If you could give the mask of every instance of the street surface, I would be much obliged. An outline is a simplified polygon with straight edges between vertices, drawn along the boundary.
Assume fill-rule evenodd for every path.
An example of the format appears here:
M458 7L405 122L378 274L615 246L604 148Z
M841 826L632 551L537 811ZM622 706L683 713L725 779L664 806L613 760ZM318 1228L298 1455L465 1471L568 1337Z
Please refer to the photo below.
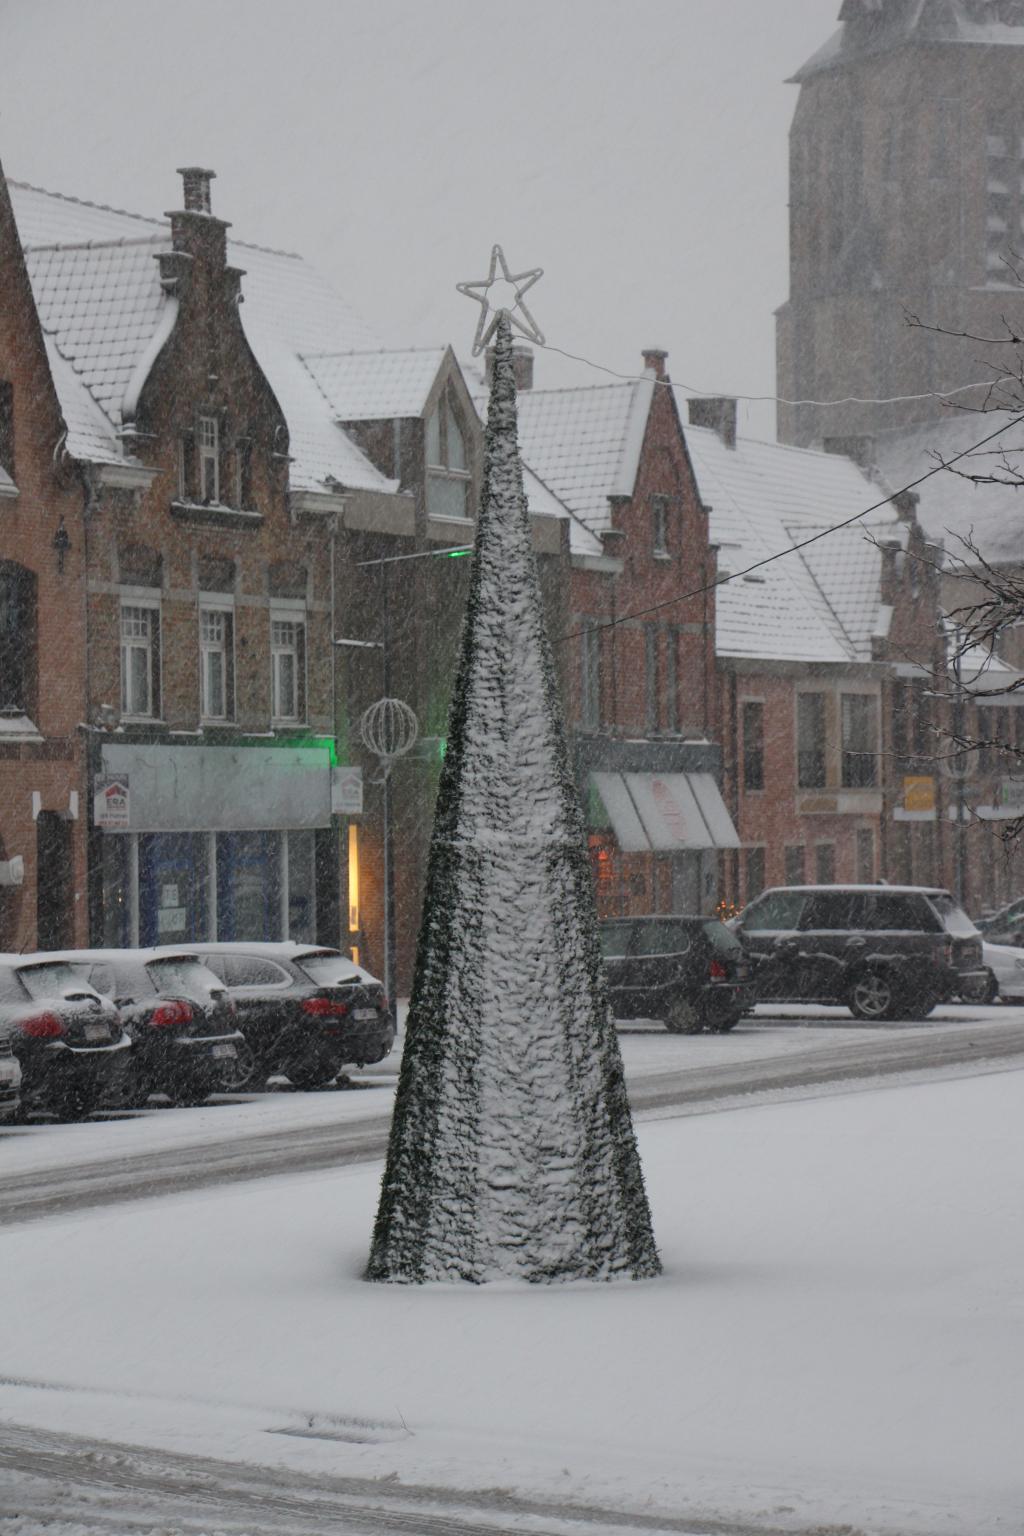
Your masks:
M391 1074L365 1077L361 1090L349 1093L262 1095L196 1110L151 1110L78 1126L7 1127L0 1135L0 1158L8 1165L0 1193L0 1225L221 1184L372 1161L384 1156L390 1117ZM1024 1057L1024 1009L950 1009L923 1025L881 1027L855 1025L840 1011L825 1020L811 1009L766 1013L726 1036L672 1037L656 1026L625 1026L621 1036L631 1105L638 1118L660 1117L763 1101L765 1095L801 1095L852 1083L925 1072L988 1070ZM153 1147L148 1128L155 1119L170 1123L168 1133L196 1139ZM278 1124L266 1129L252 1116L268 1102ZM136 1126L146 1137L146 1150L134 1150L130 1141ZM21 1172L18 1153L29 1163Z

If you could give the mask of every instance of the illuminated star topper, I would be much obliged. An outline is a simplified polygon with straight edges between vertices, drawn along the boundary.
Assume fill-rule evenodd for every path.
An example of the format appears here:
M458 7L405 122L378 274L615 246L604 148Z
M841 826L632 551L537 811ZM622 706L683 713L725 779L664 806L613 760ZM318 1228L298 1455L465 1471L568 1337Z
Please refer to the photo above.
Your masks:
M523 300L523 295L543 274L543 268L531 269L518 274L510 274L501 246L495 245L492 249L488 279L458 284L456 290L482 305L472 350L473 356L480 355L494 334L501 312L507 313L512 326L528 339L543 346L544 338ZM503 280L515 288L515 298L511 309L504 305L492 308L488 292L495 283ZM501 275L495 272L500 263Z

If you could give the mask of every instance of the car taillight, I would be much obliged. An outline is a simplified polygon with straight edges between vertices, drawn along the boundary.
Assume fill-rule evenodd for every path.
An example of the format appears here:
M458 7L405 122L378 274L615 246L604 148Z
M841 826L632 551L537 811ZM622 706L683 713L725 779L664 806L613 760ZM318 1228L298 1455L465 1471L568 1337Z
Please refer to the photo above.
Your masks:
M944 957L947 965L952 965L954 950L953 940L948 936L944 941Z
M193 1010L190 1004L182 1000L176 1000L161 1004L150 1015L149 1024L154 1027L172 1027L189 1023L193 1017Z
M719 959L714 959L710 962L709 971L709 977L713 980L723 980L727 978L727 969Z
M18 1026L21 1033L32 1038L42 1039L59 1037L65 1033L65 1028L59 1017L52 1012L45 1012L21 1021Z
M343 1017L349 1013L350 1008L348 1003L325 997L311 997L303 1000L300 1006L302 1011L308 1015L319 1016Z

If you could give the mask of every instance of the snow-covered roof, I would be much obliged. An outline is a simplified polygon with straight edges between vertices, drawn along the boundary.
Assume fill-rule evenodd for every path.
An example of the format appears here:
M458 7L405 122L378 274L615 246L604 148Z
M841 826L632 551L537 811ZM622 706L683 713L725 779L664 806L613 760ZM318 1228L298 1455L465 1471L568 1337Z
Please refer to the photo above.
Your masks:
M842 26L791 78L797 84L823 71L863 56L878 53L911 42L991 46L1024 46L1024 13L1019 0L846 0L841 10Z
M305 353L303 362L321 389L338 421L377 420L418 417L422 415L429 394L446 355L445 348Z
M17 495L17 487L5 469L0 464L0 496L13 496Z
M970 539L989 563L1020 563L1024 558L1024 426L1010 427L1015 415L1003 412L985 414L952 412L945 420L878 437L874 451L880 470L891 484L905 485L969 448L1005 424L1007 432L959 461L955 470L940 470L915 489L919 499L918 517L930 540L944 543L948 557L970 560L961 540ZM993 475L1008 483L975 485L964 475ZM1019 489L1012 482L1016 474L1023 481Z
M74 457L97 462L123 462L120 434L125 397L140 384L151 347L175 302L161 287L157 255L171 250L170 223L57 195L16 181L7 182L40 319L47 339L55 385L68 429L67 448ZM337 424L327 401L299 358L309 351L344 351L371 346L377 339L321 277L297 256L229 240L227 261L243 270L241 320L249 342L286 416L291 442L290 489L323 490L335 483L354 489L393 491L397 484L381 475Z
M823 532L880 502L886 492L848 458L741 437L731 449L712 428L687 426L683 429L702 498L711 508L711 538L720 546L719 565L723 574L738 572L819 533L824 534L805 548L719 586L716 592L716 642L719 653L739 657L839 663L870 660L879 620L881 553L874 541L900 535L902 526L894 510L886 506L844 529ZM685 401L679 396L680 415L685 416Z

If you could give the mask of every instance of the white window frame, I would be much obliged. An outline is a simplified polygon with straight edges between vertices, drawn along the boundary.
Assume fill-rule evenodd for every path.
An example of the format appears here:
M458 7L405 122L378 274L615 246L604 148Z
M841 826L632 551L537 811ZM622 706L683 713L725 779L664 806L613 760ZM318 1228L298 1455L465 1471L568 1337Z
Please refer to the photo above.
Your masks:
M452 406L447 388L441 393L424 423L424 456L426 463L426 487L427 511L429 516L462 523L472 523L471 498L471 450L468 433ZM462 482L465 487L465 514L434 510L430 507L430 488L432 479L435 483L448 482ZM449 444L449 425L453 425L463 445L466 467L452 466ZM431 425L436 419L439 463L432 459L429 452Z
M662 494L653 494L651 500L652 528L652 554L658 557L665 558L670 556L669 541L669 525L670 517L669 496Z
M144 597L122 590L119 611L119 645L121 680L121 718L132 720L152 720L158 718L157 706L161 696L160 655L160 601L149 596ZM126 650L145 649L147 659L146 670L148 706L144 711L127 709L128 669L126 665ZM150 616L148 641L144 646L132 645L127 648L124 630L124 619L127 610L146 611ZM154 667L154 650L156 655Z
M220 504L220 475L219 471L220 445L220 424L216 415L201 412L197 419L197 442L198 498L201 503ZM207 465L211 466L212 482L212 495L206 496Z
M297 599L293 606L280 601L270 609L271 710L272 723L284 725L305 725L307 685L308 625L305 605ZM279 679L278 657L292 655L295 659L294 679L295 699L295 714L280 713L281 691ZM302 626L301 652L298 640L291 644L278 643L275 639L275 627L279 624Z
M220 595L216 597L201 595L199 602L200 705L200 715L203 722L220 723L231 723L235 714L234 687L235 665L235 637L234 604ZM209 692L206 657L219 650L224 659L223 685L224 703L224 712L220 714L212 713L209 708ZM216 614L227 618L230 626L229 636L218 646L205 640L203 632L204 616Z

